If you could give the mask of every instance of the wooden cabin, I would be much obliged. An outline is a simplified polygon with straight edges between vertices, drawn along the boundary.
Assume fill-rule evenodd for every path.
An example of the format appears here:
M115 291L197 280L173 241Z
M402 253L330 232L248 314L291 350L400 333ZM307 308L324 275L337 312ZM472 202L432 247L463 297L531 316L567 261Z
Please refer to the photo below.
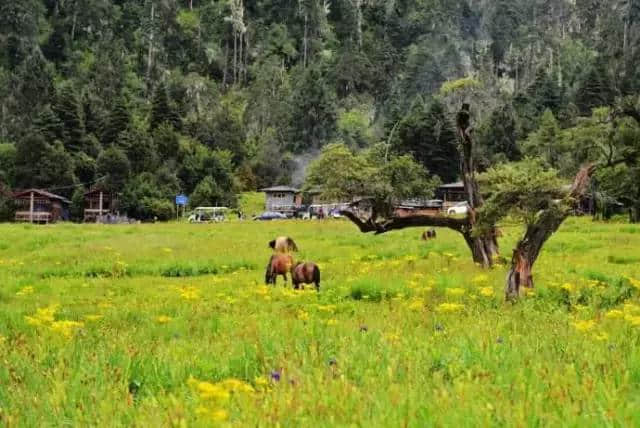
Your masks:
M114 214L117 204L117 200L112 193L104 191L103 189L94 189L85 193L84 198L84 217L83 222L88 223L101 222L103 217L109 214Z
M399 217L404 217L426 215L436 216L441 214L443 205L443 200L431 200L413 199L411 200L406 200L394 207L394 216Z
M45 224L68 219L68 208L71 202L67 199L61 196L39 189L29 189L14 193L13 197L16 206L15 221L20 222L43 223Z
M265 203L265 210L270 211L279 212L288 215L292 215L296 209L302 205L302 195L299 189L287 186L275 186L273 187L260 189L266 194Z
M449 208L457 204L466 200L466 194L464 189L464 185L462 181L458 182L452 183L442 185L438 188L436 193L437 197L443 201L442 209L446 212Z

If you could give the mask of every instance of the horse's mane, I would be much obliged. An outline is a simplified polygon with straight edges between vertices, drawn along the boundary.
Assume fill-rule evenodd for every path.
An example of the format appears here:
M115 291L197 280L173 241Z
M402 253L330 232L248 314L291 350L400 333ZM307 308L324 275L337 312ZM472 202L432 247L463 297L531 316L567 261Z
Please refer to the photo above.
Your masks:
M270 248L275 249L276 240L275 239L273 240L269 241L268 245Z
M289 237L287 237L287 243L288 245L292 250L297 252L298 250L298 248L294 241Z

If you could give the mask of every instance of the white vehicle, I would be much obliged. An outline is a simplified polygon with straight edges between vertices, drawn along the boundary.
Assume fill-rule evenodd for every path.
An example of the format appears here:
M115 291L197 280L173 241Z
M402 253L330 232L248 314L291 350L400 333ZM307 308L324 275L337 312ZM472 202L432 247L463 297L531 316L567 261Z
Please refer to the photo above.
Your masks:
M197 207L188 218L189 223L212 222L220 222L225 220L225 214L228 209L227 207Z
M469 209L468 203L465 201L458 203L447 210L447 214L450 215L463 215L468 213Z

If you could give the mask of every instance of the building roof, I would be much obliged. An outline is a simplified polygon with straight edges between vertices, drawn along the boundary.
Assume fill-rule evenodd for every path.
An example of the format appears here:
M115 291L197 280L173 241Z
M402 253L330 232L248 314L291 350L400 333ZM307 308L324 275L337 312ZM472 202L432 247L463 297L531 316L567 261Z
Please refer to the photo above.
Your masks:
M283 192L298 193L300 190L296 188L288 186L275 186L273 187L272 187L260 189L261 192L271 193L272 192Z
M32 189L28 189L17 192L13 194L13 197L16 198L28 197L32 192L46 198L51 199L59 200L70 205L71 201L64 197L59 195L57 195L41 189Z
M459 182L450 183L439 186L440 189L457 189L459 188L464 189L464 183L461 181L457 181Z

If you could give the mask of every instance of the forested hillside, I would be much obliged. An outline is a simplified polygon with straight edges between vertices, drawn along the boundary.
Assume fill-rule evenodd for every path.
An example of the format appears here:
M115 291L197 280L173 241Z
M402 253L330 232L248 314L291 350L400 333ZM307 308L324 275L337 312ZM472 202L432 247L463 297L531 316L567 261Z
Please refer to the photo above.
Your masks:
M11 189L41 187L80 201L83 191L97 182L120 194L122 208L135 217L171 217L173 195L182 192L191 195L192 204L233 204L238 191L302 181L306 164L327 144L340 142L355 151L383 141L392 152L410 154L443 182L458 179L458 159L453 119L461 101L471 102L482 167L527 156L539 157L566 177L575 173L582 161L628 153L640 143L638 96L640 88L640 0L82 0L4 0L0 2L0 185ZM640 167L630 157L597 177L602 192L637 207L640 203ZM624 110L631 119L614 122L615 112Z

